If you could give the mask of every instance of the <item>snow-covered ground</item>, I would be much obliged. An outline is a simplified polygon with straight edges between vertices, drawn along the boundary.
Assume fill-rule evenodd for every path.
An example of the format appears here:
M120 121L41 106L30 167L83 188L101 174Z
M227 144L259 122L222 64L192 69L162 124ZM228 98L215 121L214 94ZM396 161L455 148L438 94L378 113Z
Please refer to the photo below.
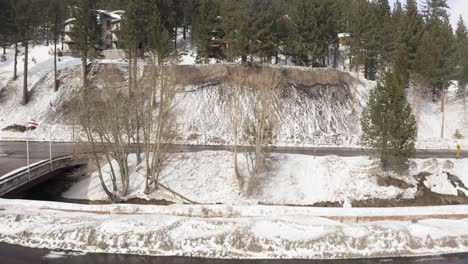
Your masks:
M11 132L1 130L8 126L15 125L26 125L28 119L34 119L42 124L31 134L31 138L38 140L48 140L49 136L49 126L45 122L56 124L60 122L62 126L52 126L54 139L67 141L71 140L72 129L63 125L67 123L65 120L59 120L58 116L51 111L50 106L51 102L55 104L66 101L70 98L73 91L79 87L79 71L77 67L80 63L80 59L71 57L59 57L58 66L60 84L62 88L58 92L54 92L53 63L53 53L50 53L53 47L40 45L34 46L30 45L28 85L28 90L30 98L30 102L26 105L22 105L23 85L23 47L19 47L20 53L18 57L18 79L13 81L14 48L7 49L7 60L0 63L0 139L4 140L11 139L26 139L26 133Z
M447 173L457 176L468 187L468 176L465 171L468 166L468 159L444 159L412 160L409 172L402 175L390 175L413 186L405 189L394 186L381 186L378 179L387 175L379 170L378 165L367 157L343 157L331 156L319 157L285 154L273 154L269 162L269 168L267 172L255 179L255 196L249 196L245 195L235 174L232 153L223 151L203 151L205 152L171 154L168 164L163 170L160 181L163 185L195 202L212 204L219 203L235 205L242 204L271 204L310 205L320 202L337 202L346 204L355 200L382 199L411 199L415 197L417 180L413 177L423 172L428 174L425 184L433 192L442 194L457 195L459 191L468 195L468 189L452 185ZM63 196L69 199L106 200L107 198L101 187L97 172L72 186ZM127 198L161 199L181 203L163 190L147 196L143 194L144 186L144 168L135 167L136 159L135 155L130 155L130 190ZM247 182L249 177L246 167L244 154L239 154L239 166L241 174ZM110 171L109 166L105 166L103 175L108 176ZM111 187L110 178L106 177L108 186Z
M280 67L291 80L283 95L276 125L274 131L274 145L359 147L361 113L366 104L369 92L375 86L375 82L363 80L356 81L356 74L324 69L310 69L298 67ZM52 48L39 45L30 48L30 73L29 86L31 101L27 106L21 106L22 90L22 54L18 60L18 81L12 81L13 61L13 52L11 48L7 50L7 60L0 63L0 130L12 125L24 125L30 116L43 124L29 134L33 140L48 140L49 128L48 124L53 124L52 139L59 141L72 141L72 128L70 120L64 117L71 109L67 104L73 92L81 86L80 76L79 59L70 57L61 57L58 66L59 70L60 88L59 92L53 93L53 57L49 52ZM184 87L177 93L175 109L177 113L180 143L199 144L229 144L233 142L232 113L228 97L230 88L210 80L201 80L201 82ZM442 115L440 102L432 102L430 94L422 95L411 88L408 92L408 100L412 103L419 123L417 148L455 149L457 143L461 144L464 149L468 148L468 139L453 139L456 130L466 134L464 122L463 99L452 85L447 96L447 107L444 134L444 138L440 138ZM188 33L187 41L182 39L182 32L179 32L178 46L181 53L179 64L193 64L195 53ZM252 115L252 95L247 92L242 96L243 116L247 118ZM0 131L0 140L26 139L26 133ZM113 65L126 75L127 67L123 61L99 60L101 64ZM188 71L202 71L212 66L189 66ZM59 113L52 113L49 106L51 101L59 106ZM99 80L95 70L90 77Z
M148 255L205 257L218 258L319 258L323 259L426 255L464 252L468 251L468 219L459 219L468 214L468 206L430 207L425 208L349 209L315 208L260 206L224 206L220 205L204 206L198 205L148 206L126 205L81 205L15 200L0 200L0 241L27 246L92 252L118 253ZM357 221L364 216L396 216L403 216L402 221ZM356 220L340 222L338 216ZM431 219L431 215L439 215L438 219ZM440 215L450 218L459 220L442 219ZM412 221L404 219L410 215Z

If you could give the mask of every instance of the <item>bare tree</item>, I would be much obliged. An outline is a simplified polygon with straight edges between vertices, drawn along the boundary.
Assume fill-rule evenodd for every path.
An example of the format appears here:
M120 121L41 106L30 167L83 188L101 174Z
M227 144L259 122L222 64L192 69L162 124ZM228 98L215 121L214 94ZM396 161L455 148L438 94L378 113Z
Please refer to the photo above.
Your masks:
M247 68L243 67L239 69L237 68L232 69L233 71L229 71L227 75L232 77L226 84L228 92L228 96L230 104L231 116L231 121L232 125L234 142L233 145L233 160L236 177L242 190L244 186L244 182L239 169L238 160L238 155L240 142L239 135L243 136L242 135L243 129L242 130L243 114L241 100L242 92L245 87L245 82L247 74Z
M284 82L284 80L280 72L270 67L262 67L258 69L254 69L254 73L247 75L244 74L244 81L240 83L247 89L251 90L253 94L253 117L249 120L244 121L244 131L247 131L244 135L245 141L249 142L253 146L253 150L246 151L247 168L249 172L250 176L246 191L248 195L253 194L256 177L264 172L266 167L267 147L271 142L273 129L278 116L279 100Z
M77 107L81 111L76 111L78 121L85 132L92 149L91 156L96 166L103 190L113 202L119 202L127 195L130 183L129 176L128 158L129 152L130 140L133 136L133 121L131 100L126 92L126 88L118 78L117 73L105 71L103 76L105 76L102 89L94 87L89 87L80 91L76 99ZM104 163L108 164L110 171L106 176L110 177L112 184L112 190L106 185L106 181L103 169Z
M159 177L162 169L167 160L168 156L167 147L172 143L176 136L176 119L173 111L176 89L174 72L171 67L159 65L160 66L152 65L153 74L147 82L145 87L139 95L139 106L141 107L142 119L142 126L145 157L146 178L145 185L145 193L150 193L155 190L158 186ZM155 94L159 95L157 99L153 99Z

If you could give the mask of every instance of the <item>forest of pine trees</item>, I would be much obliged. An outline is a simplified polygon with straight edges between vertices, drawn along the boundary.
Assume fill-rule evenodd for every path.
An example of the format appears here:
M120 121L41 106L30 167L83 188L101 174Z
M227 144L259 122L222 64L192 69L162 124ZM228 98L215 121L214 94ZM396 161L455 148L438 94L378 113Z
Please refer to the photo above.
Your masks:
M2 0L0 5L0 43L2 47L33 41L51 42L59 36L69 12L67 6L74 6L75 13L80 14L80 7L93 9L126 10L120 36L122 44L133 56L142 56L145 51L154 50L155 44L161 51L162 45L166 48L164 58L174 53L179 32L185 40L189 31L198 52L197 62L205 63L211 58L230 62L234 61L264 63L292 63L296 65L312 67L337 67L337 62L331 55L338 46L338 33L350 33L349 48L350 68L362 73L365 78L375 81L385 69L390 68L400 76L407 87L411 81L420 84L433 94L435 100L442 98L451 80L460 80L460 91L463 92L468 79L468 40L466 26L461 16L456 28L451 28L447 0L427 0L419 7L415 0L400 0L391 7L388 0L195 0L105 0L94 1L84 0L56 0L51 4L43 0ZM94 50L92 39L97 39L90 27L85 31L83 25L75 35L81 53L87 56ZM212 51L213 38L225 44L225 48ZM155 37L169 38L156 42Z

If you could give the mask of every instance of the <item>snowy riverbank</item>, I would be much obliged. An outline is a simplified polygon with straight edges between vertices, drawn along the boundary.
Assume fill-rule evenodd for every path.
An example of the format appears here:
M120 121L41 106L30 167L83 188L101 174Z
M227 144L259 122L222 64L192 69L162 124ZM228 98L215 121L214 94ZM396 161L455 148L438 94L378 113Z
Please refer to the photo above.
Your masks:
M0 241L26 246L95 252L169 256L182 256L224 258L350 258L423 255L468 252L468 219L451 220L445 219L431 219L431 214L466 217L468 213L468 206L457 206L417 208L359 209L306 208L262 206L206 206L196 205L150 206L124 205L78 205L58 203L14 200L0 200ZM346 223L335 220L332 216L355 216L426 215L419 220L380 221L357 223Z

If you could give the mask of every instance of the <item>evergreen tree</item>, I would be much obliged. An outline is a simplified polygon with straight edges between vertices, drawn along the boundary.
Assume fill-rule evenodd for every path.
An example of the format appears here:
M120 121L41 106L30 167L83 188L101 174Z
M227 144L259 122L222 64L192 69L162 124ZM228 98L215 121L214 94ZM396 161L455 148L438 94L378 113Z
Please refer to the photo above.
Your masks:
M164 60L168 58L171 51L170 46L170 35L165 26L162 24L159 10L156 5L153 9L153 13L151 17L149 22L150 34L150 40L149 44L154 53L157 54L158 60L158 65L163 65Z
M57 65L57 45L61 33L64 29L64 24L66 9L65 3L61 0L50 0L47 12L48 24L51 28L54 46L54 91L58 91Z
M350 48L352 59L352 67L354 67L359 74L360 72L360 66L366 62L368 56L365 52L365 44L368 40L370 28L371 23L369 22L370 18L370 5L368 1L364 0L358 0L350 2L350 9L349 28L352 34L350 41Z
M5 48L15 41L13 36L17 33L16 32L15 17L14 10L12 6L10 1L0 1L0 25L2 25L0 28L0 48L3 48L3 54L7 54Z
M247 8L245 0L221 0L220 11L223 20L222 27L225 34L224 39L228 44L228 48L225 52L226 58L231 61L239 57L240 57L243 63L247 62L247 58L250 52L250 43L253 38L251 35L251 29L249 25L250 18L246 17Z
M194 40L197 48L197 62L200 63L200 62L207 63L209 62L212 33L215 28L215 23L217 16L217 9L213 0L200 0L199 6L195 9L197 10L194 18L193 35Z
M404 85L409 86L411 72L414 74L416 53L424 30L424 22L421 15L419 14L415 0L407 0L405 11L401 11L401 7L396 6L393 16L393 23L395 26L394 33L394 37L392 41L393 45L393 61L396 68L395 69L401 77Z
M441 20L446 20L450 17L448 11L449 7L447 3L447 0L426 0L424 7L423 13L427 24L430 26L431 24Z
M417 129L415 117L413 116L411 107L406 101L404 90L401 80L394 72L386 72L382 76L375 89L371 91L367 107L365 108L361 122L363 131L362 142L367 146L373 149L380 160L382 168L386 170L401 170L406 168L408 160L415 152L415 144L417 133Z
M313 2L306 0L300 0L295 3L295 8L294 12L292 16L293 22L296 26L297 30L297 48L296 55L294 59L295 64L305 66L310 66L311 54L316 54L315 46L316 42L315 38L317 35L317 27L315 18L312 16L313 12Z
M31 40L34 26L36 26L39 18L38 15L38 8L41 6L38 3L31 0L13 0L13 6L15 13L15 22L18 33L19 38L22 42L22 44L25 48L24 53L24 63L23 86L23 98L22 103L27 104L29 100L28 91L28 71L29 49L29 41Z
M96 10L96 2L93 0L78 0L74 10L75 19L71 33L71 38L74 42L71 48L81 53L82 67L82 75L83 87L87 87L87 59L95 56L99 50L99 45L101 40L100 35L101 31L97 21Z
M464 92L468 83L468 32L462 17L460 16L459 20L457 24L457 27L455 35L456 41L456 49L455 58L457 65L457 72L459 83L459 91Z
M436 19L429 22L422 36L417 50L414 67L419 76L418 81L423 84L431 88L435 100L438 96L442 95L443 91L450 85L450 80L454 71L453 52L454 54L454 38L452 29L448 18L443 19L445 20Z

